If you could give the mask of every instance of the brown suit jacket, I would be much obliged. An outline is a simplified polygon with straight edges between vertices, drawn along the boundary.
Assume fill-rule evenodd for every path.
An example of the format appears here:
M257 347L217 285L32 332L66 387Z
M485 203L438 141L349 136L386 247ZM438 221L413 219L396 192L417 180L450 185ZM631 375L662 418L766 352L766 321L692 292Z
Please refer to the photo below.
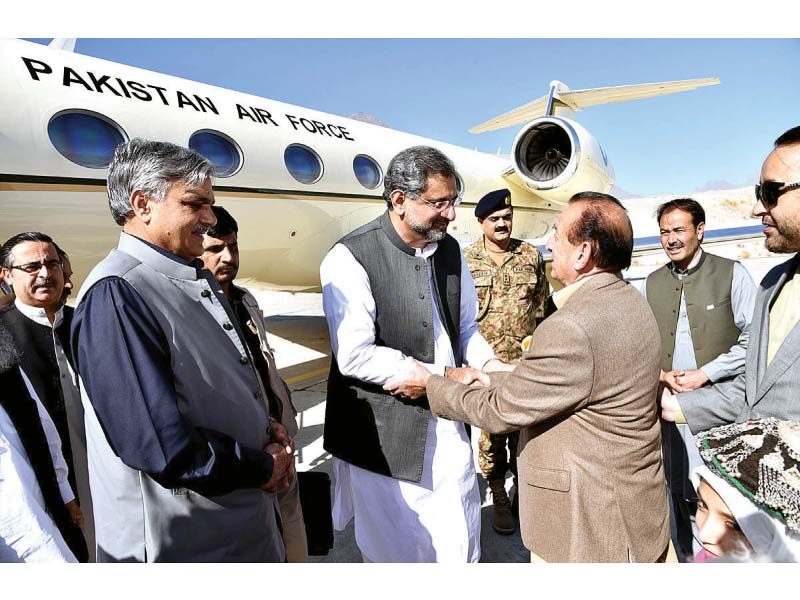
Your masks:
M438 416L471 423L494 433L521 429L518 447L521 531L525 547L549 562L655 562L666 550L669 537L668 505L660 449L660 431L656 410L656 391L659 377L660 345L657 325L649 306L639 292L613 274L602 273L589 278L563 305L534 331L532 345L513 372L493 375L491 388L468 387L435 375L429 379L427 393L432 411Z

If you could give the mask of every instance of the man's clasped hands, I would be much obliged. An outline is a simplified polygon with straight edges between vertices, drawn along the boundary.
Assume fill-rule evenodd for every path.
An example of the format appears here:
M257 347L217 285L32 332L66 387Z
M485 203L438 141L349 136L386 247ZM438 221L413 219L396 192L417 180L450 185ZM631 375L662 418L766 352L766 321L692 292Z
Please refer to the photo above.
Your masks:
M383 389L400 398L415 400L425 395L428 380L432 373L426 366L412 358L408 356L404 361L404 369L396 376L391 379L384 385ZM488 373L500 371L512 371L515 367L498 359L491 359L484 366L482 371L471 367L445 367L444 377L466 385L487 386L491 383Z

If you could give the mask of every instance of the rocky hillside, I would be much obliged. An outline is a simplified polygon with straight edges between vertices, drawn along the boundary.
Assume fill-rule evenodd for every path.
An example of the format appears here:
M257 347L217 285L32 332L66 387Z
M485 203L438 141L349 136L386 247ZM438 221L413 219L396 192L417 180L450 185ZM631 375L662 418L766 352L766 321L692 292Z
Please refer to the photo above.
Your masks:
M692 193L688 196L698 201L705 208L707 221L706 227L711 229L756 225L760 222L750 217L750 213L754 202L754 192L752 186L742 188ZM658 225L655 219L656 208L661 204L669 200L685 196L675 194L659 196L648 198L633 198L621 201L628 210L634 226L634 233L636 237L658 235Z
M754 192L752 186L734 189L698 192L688 195L702 204L706 212L706 229L716 229L758 225L761 221L750 216L754 201ZM662 203L683 195L664 195L650 198L633 198L622 201L628 210L633 224L635 237L657 236L659 232L655 216L656 209ZM758 239L720 244L709 245L709 250L717 254L738 260L774 256L764 248L763 238ZM653 266L664 263L667 259L661 251L634 258L634 266Z

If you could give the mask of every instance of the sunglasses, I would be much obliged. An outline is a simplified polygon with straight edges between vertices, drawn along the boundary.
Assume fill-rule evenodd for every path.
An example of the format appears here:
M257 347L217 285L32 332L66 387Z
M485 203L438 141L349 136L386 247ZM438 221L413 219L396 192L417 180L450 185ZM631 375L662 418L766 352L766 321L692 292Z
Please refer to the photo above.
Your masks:
M791 189L800 187L800 182L792 183L766 181L755 186L755 193L756 199L762 203L766 209L772 209L777 205L779 197L784 193Z

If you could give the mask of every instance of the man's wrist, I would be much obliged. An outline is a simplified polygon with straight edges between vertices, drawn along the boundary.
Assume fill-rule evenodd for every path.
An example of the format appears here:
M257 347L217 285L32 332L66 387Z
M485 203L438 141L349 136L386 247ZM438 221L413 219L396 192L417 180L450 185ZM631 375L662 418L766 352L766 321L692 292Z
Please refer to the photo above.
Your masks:
M241 446L241 476L240 487L257 487L269 481L276 466L273 456L268 452L264 450L257 450L247 447Z

